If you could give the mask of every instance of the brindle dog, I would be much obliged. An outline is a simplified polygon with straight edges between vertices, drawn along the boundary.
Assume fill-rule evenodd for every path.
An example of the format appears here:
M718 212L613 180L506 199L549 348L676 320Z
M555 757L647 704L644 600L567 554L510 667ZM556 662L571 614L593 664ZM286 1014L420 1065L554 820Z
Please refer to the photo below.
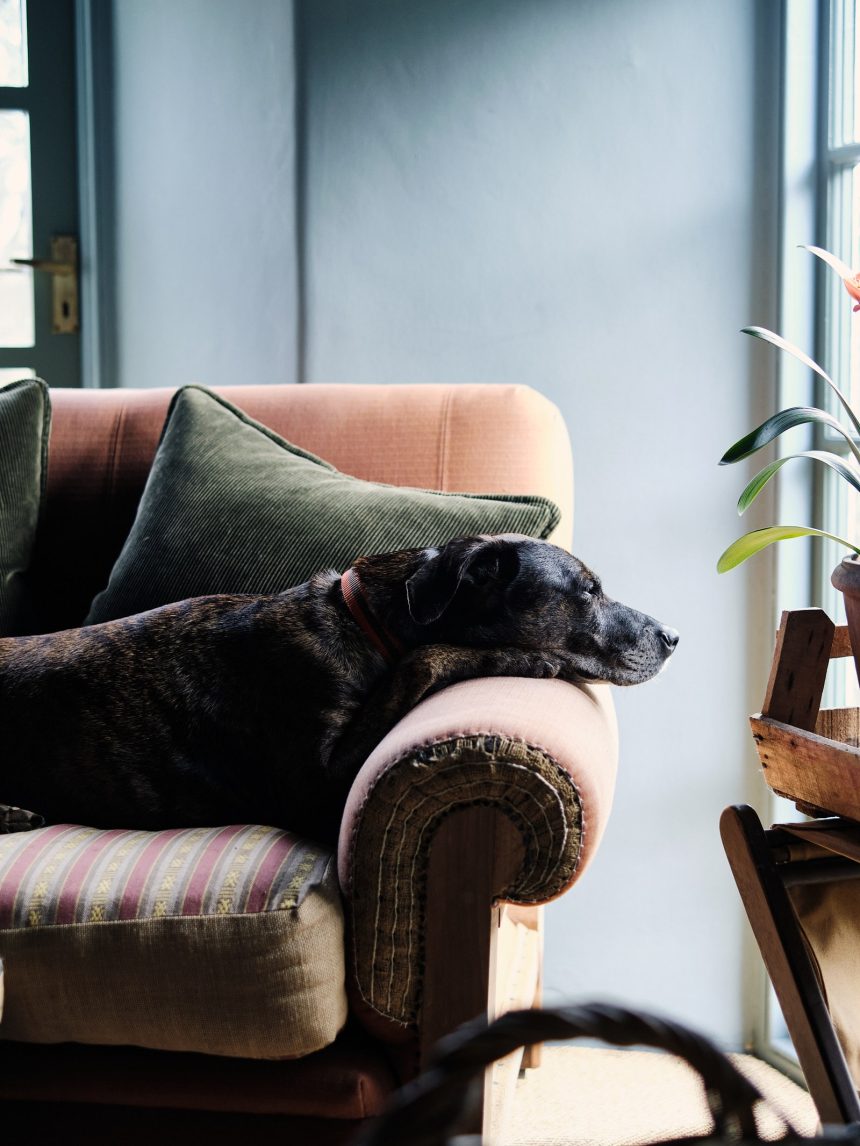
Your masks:
M98 625L53 634L0 640L0 796L9 802L7 831L37 823L10 805L36 809L47 821L145 829L237 822L275 823L327 841L335 839L347 791L360 765L385 732L422 698L455 680L488 675L551 677L632 685L654 677L674 649L679 635L651 618L605 597L597 578L580 561L556 546L517 535L456 539L440 549L416 549L359 559L343 578L330 570L276 596L204 596Z

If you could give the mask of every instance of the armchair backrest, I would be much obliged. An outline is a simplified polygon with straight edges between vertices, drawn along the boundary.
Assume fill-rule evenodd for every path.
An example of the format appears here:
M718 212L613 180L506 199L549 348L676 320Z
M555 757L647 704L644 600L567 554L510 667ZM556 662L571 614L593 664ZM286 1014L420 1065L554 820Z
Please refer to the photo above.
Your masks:
M218 390L228 400L293 443L321 457L343 471L366 480L447 491L543 494L555 500L563 514L552 540L567 547L571 543L573 492L571 448L567 431L557 407L535 391L525 386L477 385L252 385ZM79 625L94 595L103 588L133 520L173 391L168 389L81 390L53 389L47 496L33 570L43 610L39 627L44 631Z

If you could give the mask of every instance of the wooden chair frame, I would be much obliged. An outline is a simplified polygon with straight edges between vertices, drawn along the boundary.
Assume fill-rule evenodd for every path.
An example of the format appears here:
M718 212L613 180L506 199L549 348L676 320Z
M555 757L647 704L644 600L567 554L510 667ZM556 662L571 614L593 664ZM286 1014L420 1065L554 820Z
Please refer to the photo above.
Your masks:
M750 718L766 782L776 793L794 800L800 810L818 818L811 822L776 825L766 832L754 810L747 806L731 806L723 812L720 823L723 844L760 951L778 999L812 1097L823 1123L860 1122L860 1101L828 1011L825 994L790 899L789 888L802 883L826 883L860 876L860 709L822 710L820 706L829 659L853 655L846 626L836 626L820 608L784 612L777 636L772 668L761 713Z
M832 1023L819 979L802 935L787 889L800 882L823 882L840 878L860 878L860 865L848 859L808 858L808 851L788 824L765 831L755 811L749 806L731 806L722 813L720 827L723 844L761 954L781 1008L813 1101L824 1124L860 1122L860 1102ZM845 821L830 821L836 831Z
M500 892L512 882L523 861L522 838L509 819L493 807L469 807L454 813L441 825L430 851L426 927L427 966L420 1023L420 1066L425 1070L438 1040L478 1014L492 1019L510 1010L541 1006L541 981L543 914L542 907L519 907L499 901ZM540 1065L540 1045L520 1049L486 1069L482 1100L472 1110L471 1124L463 1129L492 1140L507 1119L519 1070ZM456 960L456 973L451 972L452 960Z

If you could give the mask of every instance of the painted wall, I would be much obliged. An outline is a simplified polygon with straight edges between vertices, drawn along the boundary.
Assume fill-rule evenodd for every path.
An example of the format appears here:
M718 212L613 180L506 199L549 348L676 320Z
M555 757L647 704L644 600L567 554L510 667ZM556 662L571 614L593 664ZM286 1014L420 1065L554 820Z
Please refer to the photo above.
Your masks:
M113 3L113 68L116 240L117 383L124 386L172 386L194 380L216 385L296 381L297 307L295 236L295 174L293 16L289 0L255 0L248 5L230 0L148 0Z
M748 625L769 642L769 600L757 588L769 565L719 579L713 570L721 547L740 532L733 507L742 475L716 469L721 452L772 402L771 358L737 334L750 321L771 325L774 314L778 109L776 4L696 0L309 0L304 4L300 46L305 88L306 380L386 382L472 381L530 383L561 406L572 435L576 468L575 550L603 574L608 591L681 629L681 645L669 672L647 686L617 695L623 749L615 810L598 860L576 891L547 909L547 995L550 1000L607 996L666 1011L737 1046L742 1036L744 922L719 841L717 820L724 805L746 799L758 781L745 717L761 703L768 651L758 648L748 663Z
M773 407L773 357L737 333L748 322L776 323L777 0L297 0L297 72L292 72L292 9L287 0L151 0L115 5L119 381L124 385L175 384L184 381L525 382L559 404L572 434L577 472L576 551L599 570L613 594L679 628L683 639L671 669L654 683L617 695L623 749L616 805L600 855L581 886L548 909L547 998L611 997L675 1014L734 1046L743 1038L745 921L719 843L717 823L722 806L761 793L745 717L760 704L770 646L769 561L721 579L713 572L717 554L740 531L733 507L743 475L716 469L723 449ZM296 139L303 158L296 197L293 185ZM292 118L295 75L299 76L296 131Z

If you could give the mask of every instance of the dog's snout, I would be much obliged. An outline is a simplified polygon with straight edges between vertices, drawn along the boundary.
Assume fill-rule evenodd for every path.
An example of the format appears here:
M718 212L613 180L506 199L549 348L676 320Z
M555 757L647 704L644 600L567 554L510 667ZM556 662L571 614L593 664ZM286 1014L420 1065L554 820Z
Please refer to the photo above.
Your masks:
M680 634L675 629L665 626L661 626L658 630L658 636L669 652L673 652L678 643Z

